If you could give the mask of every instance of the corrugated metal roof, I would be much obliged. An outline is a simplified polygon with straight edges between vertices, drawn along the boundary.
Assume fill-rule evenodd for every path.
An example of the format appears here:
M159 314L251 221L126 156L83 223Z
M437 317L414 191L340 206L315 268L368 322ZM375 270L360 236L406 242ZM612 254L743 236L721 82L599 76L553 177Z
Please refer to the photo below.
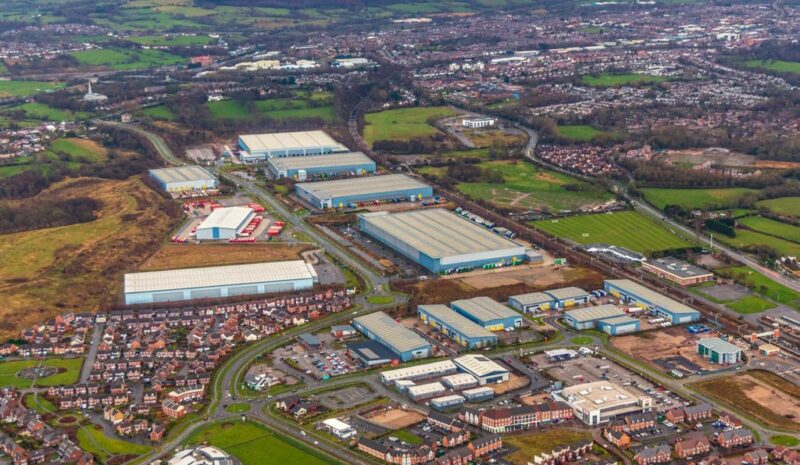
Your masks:
M509 250L509 254L524 254L524 247L492 232L444 209L434 208L389 214L383 212L362 215L363 219L372 227L380 230L434 259L440 259L447 256L477 253L491 251Z
M742 350L735 345L716 337L711 337L707 338L701 338L697 343L712 350L719 353L724 353L737 352Z
M443 372L456 370L456 366L450 359L442 361L413 366L386 371L381 373L382 378L385 382L421 376Z
M267 151L315 149L323 147L332 147L340 145L336 141L323 131L317 130L315 131L302 131L294 132L272 133L241 135L240 138L250 150L256 152Z
M470 299L463 299L452 302L451 305L456 306L478 319L482 321L489 321L498 319L515 318L521 318L520 314L506 306L488 297L483 296Z
M566 288L561 288L543 291L547 294L558 300L565 300L583 297L587 296L589 293L583 289L576 287L564 287Z
M494 334L477 324L444 305L419 305L418 310L425 312L437 319L457 332L469 338L492 338L496 337Z
M579 322L584 322L617 317L626 315L624 311L623 311L613 304L606 304L598 306L590 307L566 311L564 314Z
M389 345L399 352L404 352L413 350L430 345L427 341L417 334L394 320L383 312L377 312L355 318L353 321L363 326L378 337L385 343Z
M301 260L290 261L272 262L238 265L145 272L126 274L124 278L124 287L125 293L155 292L210 287L296 280L307 279L313 279L312 266Z
M420 189L429 187L428 185L408 176L400 174L370 176L352 179L345 179L316 182L300 183L295 186L322 200L358 195L373 194L381 194L414 189Z
M613 280L606 280L607 283L611 284L624 291L635 295L645 300L670 312L677 314L699 314L699 312L691 308L680 302L674 300L637 283L627 279L617 279Z
M178 182L201 181L211 181L216 182L216 178L200 166L192 165L185 166L155 169L149 170L150 174L154 176L162 182L167 183Z
M197 230L207 229L216 227L226 229L235 229L241 225L247 218L247 217L253 213L253 209L248 207L227 207L225 208L219 208L213 211L197 228Z
M489 375L503 373L508 373L508 370L492 360L482 355L468 354L454 359L454 363L475 376L482 377Z
M317 168L340 167L354 165L375 164L374 161L367 156L362 152L346 152L329 154L304 156L271 158L268 163L276 170L281 171L296 170Z
M542 292L533 292L524 294L511 296L510 299L513 299L520 303L520 305L531 305L545 303L553 301L553 297L549 295Z

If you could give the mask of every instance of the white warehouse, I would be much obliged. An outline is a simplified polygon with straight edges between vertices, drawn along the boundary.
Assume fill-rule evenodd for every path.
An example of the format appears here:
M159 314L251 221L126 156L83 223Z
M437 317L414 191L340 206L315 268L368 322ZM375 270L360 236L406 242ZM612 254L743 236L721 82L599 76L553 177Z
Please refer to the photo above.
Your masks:
M229 207L225 208L219 208L215 210L197 227L196 236L198 240L227 240L236 237L248 224L255 216L254 209L247 207Z

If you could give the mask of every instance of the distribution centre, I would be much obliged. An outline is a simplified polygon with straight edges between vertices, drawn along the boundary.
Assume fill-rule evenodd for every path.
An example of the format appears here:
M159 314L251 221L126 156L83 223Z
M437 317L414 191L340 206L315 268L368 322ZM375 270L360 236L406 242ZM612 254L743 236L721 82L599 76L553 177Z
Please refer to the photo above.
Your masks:
M318 278L313 266L302 260L287 261L210 267L144 272L124 274L124 304L146 304L163 302L226 297L290 291L312 288Z
M358 317L353 320L353 326L368 338L379 342L387 347L393 352L398 355L401 361L407 361L415 359L425 358L431 355L431 345L423 338L382 312L376 312L371 314Z
M359 229L409 259L434 273L447 273L454 270L470 268L490 264L504 264L521 263L526 251L523 246L444 209L434 208L397 213L379 212L359 214Z
M308 178L321 177L330 177L345 174L362 175L376 172L376 163L362 152L346 152L326 155L315 155L299 157L292 157L270 158L267 163L267 169L274 178L290 178L302 181Z
M200 166L192 165L184 166L149 170L149 175L159 184L160 188L169 193L179 193L191 191L201 191L209 189L216 189L218 185L217 179L211 174Z
M500 331L517 328L522 326L522 319L521 315L502 304L488 297L477 297L470 299L464 299L451 302L451 306L456 312L477 323L491 331Z
M644 286L627 279L604 280L604 288L607 292L616 297L635 304L643 308L651 310L657 314L670 320L672 324L679 324L697 321L700 319L700 313L684 304L656 292Z
M439 330L460 345L469 349L485 347L496 344L498 339L497 336L476 323L457 313L445 305L419 305L417 311L421 321Z
M360 202L397 199L414 201L419 199L433 197L433 190L430 186L406 175L397 174L370 176L352 179L344 179L316 182L300 183L295 185L295 191L298 196L318 208L340 208L349 207Z
M627 333L636 332L640 331L640 324L639 320L632 318L616 306L612 304L606 304L595 306L572 310L565 312L564 317L564 322L571 327L580 330L593 329L597 329L612 335L619 335Z
M274 133L241 135L237 143L241 149L240 156L243 162L253 162L264 161L268 158L279 157L313 155L348 151L345 147L340 144L323 131L318 130L314 131L307 131Z
M247 207L229 207L215 209L196 229L196 238L199 240L225 240L233 238L245 228L255 216L254 209Z

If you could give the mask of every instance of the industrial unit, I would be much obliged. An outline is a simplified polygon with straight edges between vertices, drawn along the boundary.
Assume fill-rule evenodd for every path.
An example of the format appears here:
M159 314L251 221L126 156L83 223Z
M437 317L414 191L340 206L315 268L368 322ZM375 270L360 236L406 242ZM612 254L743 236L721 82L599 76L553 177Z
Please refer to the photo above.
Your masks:
M604 289L612 295L643 308L650 310L661 316L670 320L672 324L680 324L698 321L700 318L700 313L682 303L660 294L644 286L627 279L604 280Z
M465 402L466 399L460 395L455 394L431 399L430 404L431 408L441 411L452 409L462 406Z
M509 297L509 305L513 308L524 313L530 313L535 314L543 312L553 307L554 303L553 297L543 292L534 292Z
M681 260L671 257L664 257L648 261L642 262L642 269L663 278L676 283L682 286L686 286L714 280L713 273Z
M431 353L431 345L419 335L403 326L383 312L378 312L358 317L353 320L353 326L368 338L379 342L387 347L399 357L401 361L406 361L428 357Z
M159 184L160 188L169 193L181 193L193 191L201 191L218 188L218 181L214 176L200 166L193 165L156 169L149 170L149 175Z
M444 376L456 373L459 368L450 360L423 364L387 371L381 372L381 380L384 384L394 383L401 380L418 380L427 378Z
M471 375L477 379L480 386L493 383L499 383L508 381L509 377L509 370L490 359L482 355L469 354L457 358L453 360L460 370Z
M376 163L362 152L343 152L345 153L326 154L297 157L270 158L267 163L267 169L274 178L282 178L286 177L303 181L308 178L319 177L329 177L344 174L362 175L376 172Z
M629 391L620 386L608 381L598 381L568 387L560 391L553 392L552 396L555 400L564 402L572 408L575 416L590 426L595 426L628 414L649 411L652 407L652 399L648 396L640 396Z
M449 375L442 378L441 381L447 388L454 390L461 390L475 387L478 385L478 381L475 377L468 373L456 373L458 374Z
M383 345L376 341L372 340L354 342L347 345L347 349L350 356L359 362L362 367L367 368L388 364L399 360L396 354Z
M398 213L379 212L359 214L359 226L362 232L367 234L423 267L435 273L446 273L454 270L465 269L487 265L504 265L523 262L525 252L525 247L444 209L434 208Z
M592 296L586 291L577 287L564 287L566 288L561 288L543 291L553 298L553 305L555 308L564 309L576 305L587 304Z
M498 339L496 335L487 330L482 326L455 312L445 305L419 305L417 311L419 319L424 323L438 329L461 346L471 349L484 347L496 344Z
M579 330L592 329L596 328L611 335L618 335L640 331L640 324L639 320L632 318L613 304L603 305L572 310L565 312L564 317L564 322L571 327Z
M317 130L315 131L307 131L257 134L243 135L239 136L238 144L241 150L240 157L242 161L248 163L264 161L268 158L324 154L347 151L346 147L342 146L323 131Z
M229 207L215 209L196 229L196 238L199 240L227 240L236 237L249 223L255 216L254 209L247 207Z
M458 313L491 331L500 331L522 327L522 319L521 315L502 304L488 297L477 297L470 299L464 299L451 302L451 307Z
M433 196L433 190L430 186L406 175L397 174L370 176L352 179L343 179L317 182L301 183L295 185L295 191L298 196L317 208L341 208L353 206L361 202L398 199L414 201Z
M742 361L742 350L737 346L717 337L701 338L697 342L697 353L710 361L711 363L723 365L729 365L738 363Z
M311 288L318 279L317 274L312 265L300 260L288 261L157 271L125 274L124 279L124 300L126 305L139 304L148 304L173 301L227 297L279 292L287 292Z
M488 400L493 398L495 393L493 389L486 386L482 386L462 391L461 394L465 397L467 401L472 402L480 402Z
M438 396L446 392L446 388L439 382L433 382L433 383L411 386L406 391L411 399L417 401Z

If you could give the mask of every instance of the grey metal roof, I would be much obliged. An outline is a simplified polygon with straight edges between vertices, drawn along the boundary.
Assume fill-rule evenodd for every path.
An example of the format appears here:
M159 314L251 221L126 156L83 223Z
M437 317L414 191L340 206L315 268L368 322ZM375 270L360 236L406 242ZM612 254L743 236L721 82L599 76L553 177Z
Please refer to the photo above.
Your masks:
M372 227L378 229L430 257L435 259L449 256L494 251L509 250L509 254L524 254L524 247L471 222L460 216L440 208L433 208L389 214L384 212L362 214L361 218Z
M450 305L457 306L466 312L474 316L481 321L488 321L497 319L516 318L521 318L521 315L510 308L488 297L482 296L469 299L463 299L452 302Z
M198 230L212 228L236 229L253 213L253 209L248 207L228 207L224 208L218 208L211 213L197 228Z
M240 138L251 151L268 151L318 149L322 147L332 147L340 145L327 134L319 129L315 131L306 131L275 133L241 135Z
M431 345L426 340L382 312L376 312L370 314L358 317L353 320L356 323L362 325L388 345L400 352L404 352Z
M561 288L543 291L547 294L558 300L565 300L583 297L587 296L589 293L583 289L576 287L564 287L566 288Z
M741 349L735 345L716 337L711 337L707 338L700 338L697 343L712 350L719 353L733 353L741 351Z
M691 308L680 302L674 300L650 289L642 285L627 279L618 279L614 280L606 280L606 282L649 302L653 305L658 306L670 312L677 314L699 314L699 312Z
M616 306L612 304L605 304L603 305L583 308L566 311L564 314L579 322L585 322L603 319L607 319L626 315L624 311L621 310Z
M381 194L405 190L427 188L428 185L408 176L399 174L370 176L352 179L345 179L316 182L300 183L295 186L309 193L318 199L330 199L349 196L371 194Z
M274 169L279 171L298 170L314 168L338 167L354 165L374 164L374 161L367 156L362 152L346 152L344 153L338 153L304 156L271 158L268 162Z
M253 283L286 281L304 279L313 279L314 274L312 266L301 260L223 266L131 273L124 275L124 293L156 292L232 285L253 284Z
M434 304L436 305L419 305L418 310L423 311L429 314L454 330L467 337L474 338L492 338L496 337L494 334L477 324L444 305Z
M195 165L155 169L149 170L150 174L154 176L161 181L165 183L197 181L211 181L216 182L216 178L203 168Z
M619 316L603 319L602 323L613 325L620 325L638 322L638 320L627 315L621 315Z
M551 302L554 300L553 297L543 292L533 292L529 293L511 296L508 298L515 300L521 305L532 305Z
M699 276L713 275L711 272L681 260L671 257L663 257L642 263L645 266L651 266L665 272L681 278L691 278Z

